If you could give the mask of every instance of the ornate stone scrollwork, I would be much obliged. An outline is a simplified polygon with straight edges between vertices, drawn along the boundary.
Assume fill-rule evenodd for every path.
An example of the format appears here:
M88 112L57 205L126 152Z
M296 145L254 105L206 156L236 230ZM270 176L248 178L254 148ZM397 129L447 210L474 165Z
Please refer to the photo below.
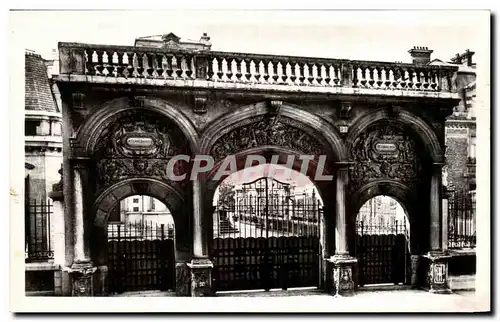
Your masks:
M416 142L403 132L403 130L392 124L386 123L378 123L365 131L357 138L352 146L350 151L354 164L350 172L351 189L354 190L365 184L378 179L391 179L399 181L410 186L416 182L421 166L417 153Z
M256 120L243 125L225 134L218 139L212 147L211 154L215 160L219 160L225 157L250 148L268 145L272 145L291 149L304 154L317 155L326 154L323 145L315 138L310 135L291 120L274 116L269 117L261 117Z
M178 181L174 182L167 177L167 164L171 157L178 154L189 154L187 141L179 129L165 119L160 119L156 116L142 112L140 113L130 113L118 119L106 129L102 133L96 146L93 157L95 161L97 176L97 188L98 192L121 180L133 177L146 177L153 178L179 186L184 186L185 182ZM174 164L174 173L178 174L187 173L187 164L180 160Z

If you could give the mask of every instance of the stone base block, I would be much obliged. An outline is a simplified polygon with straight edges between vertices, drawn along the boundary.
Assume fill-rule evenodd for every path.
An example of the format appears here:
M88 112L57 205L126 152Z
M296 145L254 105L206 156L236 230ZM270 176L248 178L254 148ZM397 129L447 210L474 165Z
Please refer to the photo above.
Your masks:
M353 294L355 289L355 284L353 278L353 274L355 270L357 263L357 259L346 255L336 255L327 260L329 264L329 269L331 272L331 280L333 284L331 288L331 293L337 296L348 296Z
M194 258L186 265L189 267L191 275L191 288L190 292L192 297L197 297L214 296L211 288L211 271L213 267L213 263L207 258Z
M71 283L72 287L71 294L73 296L94 296L94 279L97 268L90 262L83 263L75 263L71 266L70 275Z
M451 294L451 290L449 286L448 271L448 262L451 256L443 253L429 253L423 256L427 261L427 281L426 285L430 293Z
M190 290L191 282L191 273L187 263L183 262L177 262L176 265L176 287L175 285L176 296L186 297L187 296L191 296Z

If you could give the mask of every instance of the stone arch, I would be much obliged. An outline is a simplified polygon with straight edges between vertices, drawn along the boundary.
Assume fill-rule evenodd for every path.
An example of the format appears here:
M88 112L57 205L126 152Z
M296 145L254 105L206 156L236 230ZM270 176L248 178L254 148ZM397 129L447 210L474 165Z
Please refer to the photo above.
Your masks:
M115 184L107 189L98 196L92 206L92 225L91 233L95 235L89 240L94 243L90 246L91 254L91 258L99 264L105 264L107 260L106 243L108 219L111 211L122 199L135 195L145 195L153 197L165 204L171 213L174 220L175 228L176 258L181 253L187 253L191 252L191 237L192 229L189 227L192 221L190 217L191 211L186 205L185 199L182 193L175 188L162 181L149 178L135 178L131 179L126 179Z
M126 111L139 111L139 110L155 112L167 118L179 128L189 143L189 149L193 155L198 151L198 134L195 127L189 118L184 115L181 111L172 104L160 98L143 96L134 98L141 103L131 103L131 97L120 97L104 102L93 114L89 116L77 131L75 136L79 145L87 156L91 154L103 130L118 118L120 114Z
M427 202L419 199L414 190L403 183L393 180L378 180L380 181L371 182L358 189L349 196L348 200L347 223L347 232L350 252L354 255L356 220L359 211L363 204L372 198L378 196L383 195L392 197L402 206L409 221L410 227L410 252L417 255L422 249L426 249L428 241L426 226L423 222L427 222L426 211L429 207Z
M407 111L403 110L396 114L392 114L385 108L380 108L380 109L368 112L354 123L350 128L347 136L345 142L348 151L350 150L355 141L364 130L372 124L384 120L389 120L398 122L411 129L422 141L428 153L434 162L443 162L444 158L444 153L438 137L431 127L421 118Z
M306 133L320 140L331 154L335 161L348 160L348 155L347 150L340 136L334 127L319 116L296 107L289 103L283 102L276 117L294 125ZM269 111L268 103L262 102L241 107L237 110L223 116L208 124L201 138L200 151L208 155L214 143L222 136L238 128L253 122L266 115L272 116Z

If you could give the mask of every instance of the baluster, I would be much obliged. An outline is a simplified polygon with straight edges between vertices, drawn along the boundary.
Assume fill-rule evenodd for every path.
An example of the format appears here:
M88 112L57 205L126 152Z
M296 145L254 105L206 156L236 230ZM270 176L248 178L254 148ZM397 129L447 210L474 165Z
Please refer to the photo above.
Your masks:
M394 88L398 88L399 83L401 82L403 77L401 69L397 67L394 67L393 70L393 83L392 83Z
M407 68L408 74L408 81L407 85L408 89L412 89L414 84L414 70L410 68L408 70Z
M155 68L153 68L153 55L151 54L145 53L144 56L144 67L146 74L145 72L145 77L153 77L153 73L155 70Z
M313 84L314 78L313 71L314 63L307 63L308 73L308 80L310 84Z
M382 73L383 67L378 67L380 68L375 67L376 77L375 76L376 83L378 88L380 88L383 83L382 78Z
M182 58L181 54L179 54L175 56L176 62L176 68L175 72L177 76L177 78L182 78L183 70L182 64L183 56Z
M422 84L421 79L422 70L418 69L416 69L416 81L415 85L417 89L421 89L420 88Z
M157 54L156 57L156 73L159 78L164 78L164 76L163 74L165 70L164 69L165 64L164 59L164 55L162 54Z
M223 75L224 75L223 71L223 67L222 62L223 62L223 58L219 57L216 57L217 68L218 72L217 71L218 80L222 80Z
M126 74L125 77L133 77L134 71L134 53L132 52L126 52L127 60Z
M353 87L358 87L359 82L358 73L359 66L353 64L352 67L353 73L353 77L352 81Z
M84 49L84 53L85 69L85 73L87 74L91 74L91 68L92 70L91 62L89 60L89 53L88 49Z
M192 56L188 55L187 55L183 58L185 58L185 68L186 66L185 74L187 78L192 78L191 76L193 75L192 58Z
M135 65L135 71L136 77L143 77L144 68L143 67L143 62L144 56L143 58L143 53L139 52L137 53L136 53L134 61Z
M384 66L383 68L384 74L384 83L386 88L390 88L392 82L391 79L391 74L390 76L391 71L389 67L388 66Z
M280 63L281 67L281 77L282 83L286 83L286 82L288 78L287 65L288 63L285 61Z
M306 65L302 62L300 62L298 63L299 67L299 84L302 84L303 83L305 79L304 70L304 65Z
M110 73L109 68L110 64L109 63L109 58L108 53L105 49L102 53L102 63L103 69L102 73L104 76L108 76Z
M116 59L116 53L113 51L106 51L107 61L106 68L108 77L109 76L116 76L116 75L115 71L117 62Z
M367 80L366 77L366 69L367 67L362 65L360 66L361 70L361 80L360 82L363 87L366 87Z
M123 60L125 52L117 52L119 51L115 52L117 61L117 65L116 72L118 77L123 76L123 72L125 69L126 68L124 63Z
M327 85L330 85L330 81L332 80L330 75L331 71L330 71L333 66L334 72L334 76L335 74L335 68L332 64L332 67L330 64L326 64L325 63L324 68L325 66L324 77L325 75L324 80ZM334 77L335 79L335 76Z
M251 75L251 59L247 58L246 57L243 61L245 69L245 77L247 81L250 81Z
M207 71L207 80L212 79L212 78L214 75L214 70L213 66L214 62L214 58L212 57L207 57L208 70Z
M369 77L368 84L369 82L370 87L374 87L373 86L375 82L374 73L375 67L370 67L372 66L368 67Z
M430 86L433 90L437 90L438 88L438 83L440 75L439 74L439 70L434 70L431 76L431 82Z
M297 78L296 73L296 67L297 63L295 61L291 61L290 63L290 67L291 73L290 79L292 83L296 83L295 82Z
M233 58L227 58L225 59L226 65L226 76L228 80L232 80L231 79L233 75Z
M341 66L340 64L338 65L332 65L333 69L333 81L335 86L337 86L341 85L341 76L342 78L341 70ZM357 74L357 71L356 72Z
M264 68L264 73L263 78L265 81L269 81L268 80L270 76L269 71L269 60L263 60Z
M261 76L260 71L261 64L261 60L254 60L254 64L255 72L254 78L255 78L258 83L259 81Z
M271 61L272 71L273 73L272 78L274 81L276 83L279 77L278 72L278 61L274 60L275 61Z
M429 78L431 72L428 70L424 70L423 72L423 76L424 78L423 83L422 85L425 90L428 89L430 84L429 85L429 80L430 76Z
M94 56L96 59L95 69L97 75L102 75L104 67L103 64L103 51L97 50L95 50L95 56L93 54L93 59L94 61Z
M317 74L316 81L320 86L323 80L323 73L322 69L324 65L322 64L316 64L317 70L316 76Z
M168 55L166 58L167 63L166 70L167 76L171 78L173 75L173 56Z
M243 74L242 73L241 65L242 61L242 59L240 58L235 58L236 66L236 73L235 75L238 81L240 80Z
M400 80L399 84L401 88L405 88L407 83L407 79L406 68L400 68L401 72L401 82Z

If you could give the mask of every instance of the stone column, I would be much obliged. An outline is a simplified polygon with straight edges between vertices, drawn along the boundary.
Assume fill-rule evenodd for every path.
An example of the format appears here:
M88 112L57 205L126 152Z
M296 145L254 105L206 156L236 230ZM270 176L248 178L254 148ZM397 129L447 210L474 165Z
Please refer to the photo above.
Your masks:
M430 249L429 253L423 256L426 260L427 274L427 285L430 292L435 293L452 293L449 287L448 274L448 261L450 257L444 249L443 250L442 230L448 228L443 226L443 222L441 214L442 200L442 171L443 163L433 163L433 171L431 179L430 196Z
M194 258L186 265L190 268L191 279L190 292L192 297L210 296L212 295L211 284L211 271L213 265L209 258L203 252L203 233L202 235L203 223L202 219L203 213L203 200L201 183L199 179L193 180L193 254Z
M74 234L74 254L73 263L71 267L70 273L72 281L72 296L93 296L93 282L94 274L97 269L88 257L85 250L85 223L84 225L85 204L83 194L85 173L87 169L85 165L81 163L77 163L73 165L73 200Z
M345 193L348 183L348 172L350 163L344 162L337 163L336 188L336 209L335 232L335 255L327 260L329 266L328 271L331 272L331 280L333 283L331 289L335 296L349 295L353 293L355 286L353 279L353 274L357 263L357 259L350 256L348 247L347 230L346 203L346 197Z
M52 190L48 195L53 201L53 212L50 231L51 233L52 248L54 252L54 264L64 267L66 259L65 244L65 236L64 199L62 173L62 168L58 171L61 176L61 180L57 183L52 185ZM54 289L55 295L63 295L62 275L61 269L54 272Z

